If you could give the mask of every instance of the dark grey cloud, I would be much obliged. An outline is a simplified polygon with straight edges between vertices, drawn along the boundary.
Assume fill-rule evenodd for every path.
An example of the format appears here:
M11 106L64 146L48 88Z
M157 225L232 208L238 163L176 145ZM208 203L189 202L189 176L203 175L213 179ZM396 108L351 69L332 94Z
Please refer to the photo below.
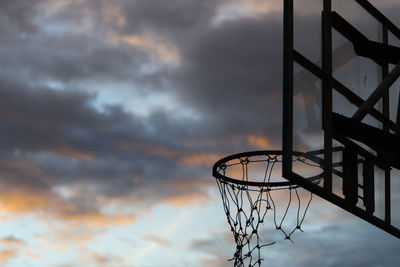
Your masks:
M36 13L37 9L37 4L41 0L34 0L29 2L21 0L5 0L1 2L0 17L0 34L7 32L17 32L21 34L26 33L34 33L37 29L35 25L32 20L32 16Z
M123 2L122 13L126 17L127 21L123 28L123 32L130 33L139 32L149 30L154 31L162 35L169 35L174 34L177 38L180 33L182 38L182 33L186 35L199 28L209 27L211 19L215 16L216 10L220 3L225 1L223 0L207 0L203 1L189 0L188 1L174 0L166 2L162 0L136 1Z
M1 5L0 22L0 28L11 29L15 30L0 31L0 59L3 63L0 69L1 73L14 78L28 80L32 83L38 83L51 82L63 85L73 82L92 81L105 81L117 83L134 83L153 85L152 88L158 89L162 87L163 72L142 73L141 69L152 60L153 55L149 54L146 50L117 39L121 36L130 34L140 36L144 31L139 30L124 32L120 29L116 30L105 17L109 9L114 7L110 3L99 1L72 1L68 3L61 4L62 8L58 9L54 8L52 3L38 0L28 4L24 1L3 1ZM147 17L147 13L139 13L141 16L133 15L138 21L142 21ZM140 6L142 1L135 3ZM120 8L125 11L125 6ZM164 25L161 20L159 25ZM153 35L159 35L158 31ZM132 17L126 14L127 18ZM127 5L131 2L123 3Z
M105 42L93 37L72 33L70 34L66 33L61 36L44 36L40 34L32 35L22 38L8 35L0 36L2 43L0 46L2 64L1 71L11 76L27 79L29 79L33 82L42 82L47 80L60 82L64 82L99 79L118 80L120 79L131 80L139 74L138 69L148 58L143 52L126 45L115 47Z
M172 1L166 7L158 1L131 1L123 2L120 10L127 20L123 34L140 34L144 31L151 31L158 35L163 36L177 46L181 55L181 65L177 71L161 71L149 74L143 74L138 71L149 59L149 55L139 49L127 45L113 46L97 37L106 29L96 25L94 35L88 35L84 32L65 32L61 35L54 35L43 32L30 35L24 38L4 36L6 42L0 47L4 52L1 57L3 63L2 72L12 77L25 79L38 83L45 81L63 83L92 80L112 80L116 82L134 82L145 86L145 90L137 86L131 90L141 90L148 95L165 87L165 80L169 85L168 93L172 94L189 108L195 109L206 117L209 126L201 129L203 133L212 129L222 135L217 139L226 139L225 129L238 135L256 131L264 133L266 130L279 129L280 107L275 105L280 96L280 61L281 54L280 50L282 38L281 25L278 18L233 20L222 24L218 27L212 26L210 22L221 1ZM77 20L73 14L93 10L89 15L94 17L98 23L108 27L100 17L102 8L107 8L107 4L88 1L79 10L77 2L72 2L48 22ZM260 121L248 118L266 113L267 129L260 130ZM34 20L38 14L31 14L30 20ZM278 138L279 130L274 135Z
M117 107L110 107L106 114L101 114L92 107L90 103L94 96L78 92L73 90L59 91L43 88L37 88L18 82L14 83L3 80L0 89L0 93L2 97L1 115L4 123L4 127L2 133L2 149L23 149L27 151L50 150L50 148L57 149L61 149L65 140L73 147L78 148L87 152L101 152L96 150L96 148L105 150L112 140L103 141L103 148L99 148L97 145L92 143L93 134L100 135L106 139L107 135L111 134L113 127L118 128L120 135L131 136L124 125L129 124L133 127L139 127L139 122L134 120L127 114ZM104 127L105 120L110 122L109 127ZM136 133L141 134L140 129Z
M176 87L176 95L185 104L197 110L207 117L209 128L220 141L229 140L231 135L245 136L251 133L256 133L272 137L275 144L280 142L281 105L282 41L282 28L281 19L273 15L267 18L249 18L227 21L216 27L212 27L193 38L183 50L184 61L171 78Z
M104 40L98 39L98 34L110 28L101 17L103 9L108 7L105 2L88 1L78 10L80 3L74 2L51 17L49 21L71 21L76 19L74 11L81 15L88 10L93 11L88 14L98 21L94 36L83 32L65 32L61 35L47 34L43 27L40 33L33 33L23 40L16 36L10 39L8 33L3 36L1 59L5 62L1 69L4 77L21 78L17 83L3 78L1 89L3 103L2 112L5 125L2 134L3 147L6 151L21 150L28 152L58 152L61 158L42 157L34 161L54 176L74 180L113 177L126 177L132 173L158 177L158 171L171 178L178 167L171 168L171 159L147 154L146 147L159 146L172 150L181 150L185 141L196 141L187 151L194 153L198 151L228 153L249 149L246 139L249 134L257 134L269 137L274 145L279 146L281 132L282 14L269 14L263 17L251 17L228 20L216 25L209 23L222 1L171 1L167 6L155 1L123 1L119 11L126 19L126 24L118 31L125 34L134 34L149 30L159 34L176 43L179 48L181 63L177 68L167 72L157 72L147 76L137 71L150 58L144 52L128 46L113 46ZM201 120L176 120L163 110L156 111L145 119L136 117L117 105L106 107L102 114L90 106L97 96L76 92L76 86L68 81L97 80L136 81L148 86L143 89L132 86L132 90L143 90L149 95L161 89L155 86L166 80L171 94L183 105L201 114ZM91 162L71 162L73 169L61 159L74 151L93 158ZM33 82L38 84L45 79L59 81L65 85L64 91L53 91L42 86L27 85ZM33 21L40 14L30 11L19 15L26 21ZM135 144L134 149L119 149L117 142ZM206 142L212 139L218 142L218 151ZM311 25L312 21L303 18L304 25ZM152 168L145 166L150 158ZM136 163L130 162L133 157ZM196 174L203 170L197 169Z
M80 184L94 188L96 190L70 200L77 203L83 210L95 209L97 205L89 200L99 194L108 197L140 196L143 201L147 200L153 203L178 194L202 193L202 187L184 188L172 187L168 190L163 189L166 183L183 181L187 183L204 180L204 170L202 166L185 166L180 162L183 156L199 153L195 149L185 148L184 142L192 140L191 132L203 125L192 125L187 127L186 123L172 119L163 113L155 113L147 118L137 117L117 105L106 107L104 111L98 111L91 105L96 96L72 90L56 91L47 88L30 86L20 82L3 80L0 87L1 148L0 171L1 182L4 188L30 187L32 192L51 191L54 186L67 186ZM92 203L88 208L86 203Z

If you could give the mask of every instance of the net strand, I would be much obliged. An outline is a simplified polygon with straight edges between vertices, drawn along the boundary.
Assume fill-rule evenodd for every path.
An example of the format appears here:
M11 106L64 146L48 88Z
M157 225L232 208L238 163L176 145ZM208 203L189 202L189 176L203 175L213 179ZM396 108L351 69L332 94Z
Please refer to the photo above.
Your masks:
M236 250L233 256L229 261L233 261L235 266L261 266L263 259L261 251L262 248L275 244L275 242L263 240L260 235L259 227L263 225L268 214L271 214L273 223L275 229L282 233L285 239L294 242L291 238L296 231L302 231L301 226L304 220L312 199L311 193L305 208L301 212L301 199L299 194L297 184L279 188L275 188L270 186L259 186L255 188L247 184L243 185L237 184L220 179L216 179L223 203L223 207L236 244ZM271 183L272 173L277 162L281 162L277 156L269 156L265 159L261 160L251 160L247 157L241 158L239 163L224 164L219 167L219 172L225 176L226 170L230 167L241 164L241 177L243 181L249 181L249 164L253 162L261 162L265 161L265 171L262 178L263 182ZM276 190L288 190L288 201L283 206L285 207L283 215L279 220L278 216L277 207L272 192ZM295 219L296 225L288 230L284 225L286 219L287 219L289 211L292 207L296 208ZM296 159L302 162L305 160L299 157ZM295 195L293 198L293 190Z

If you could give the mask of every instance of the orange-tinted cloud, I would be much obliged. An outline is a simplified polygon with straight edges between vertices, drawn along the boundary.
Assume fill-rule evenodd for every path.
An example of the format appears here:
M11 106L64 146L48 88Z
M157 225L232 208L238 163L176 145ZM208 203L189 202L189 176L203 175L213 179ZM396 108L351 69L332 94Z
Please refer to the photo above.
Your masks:
M173 189L181 191L186 191L195 189L197 190L201 188L203 188L210 185L210 182L212 182L212 179L186 179L188 180L170 181L164 183L164 187L169 189Z
M155 37L150 34L138 35L132 34L134 35L121 35L111 34L113 40L119 43L124 43L137 48L141 49L150 55L154 57L162 60L166 62L174 63L178 63L180 59L179 49L173 44Z
M0 264L5 265L12 257L16 256L21 248L25 245L24 242L13 237L7 237L5 238L1 238L0 241Z
M204 194L199 192L195 192L191 193L172 196L168 198L164 201L166 204L171 205L177 207L183 207L183 206L195 204L200 203L204 203L208 201L208 197Z
M54 224L54 222L46 221L48 230L52 233L51 234L45 233L46 234L37 235L37 237L45 247L53 247L57 250L64 250L66 243L71 243L75 245L83 245L89 241L91 241L95 236L92 231L88 231L85 229L77 229L76 226L71 226L67 224ZM63 244L59 244L59 240L63 240Z
M0 162L1 166L0 172L3 177L7 177L15 181L22 176L28 176L32 177L47 184L51 184L54 180L51 176L47 175L37 166L31 162L27 161L15 160L4 160Z
M117 145L119 149L124 150L140 150L144 153L149 156L157 156L169 159L175 158L179 153L179 151L165 147L166 146L156 144L148 143L144 143L122 142L118 142Z
M97 210L86 211L82 211L80 207L66 200L61 199L57 194L48 192L31 190L27 188L15 188L0 193L0 210L7 213L14 214L21 214L34 213L48 217L52 217L64 223L68 223L72 227L84 227L87 229L101 228L111 226L117 226L135 223L135 219L132 215L120 214L105 214Z
M282 5L277 4L277 0L232 0L227 2L227 4L219 8L217 15L217 20L232 19L239 19L245 17L258 17L263 16L266 14L274 13L282 11Z
M94 154L92 153L83 152L76 149L74 149L66 145L61 146L63 147L54 150L54 152L68 158L72 158L71 159L75 158L87 161L87 162L91 162L93 160L94 156Z
M242 5L243 8L255 15L261 15L282 10L282 6L278 4L277 4L275 0L247 0L245 1L241 1Z
M0 251L0 264L4 264L11 258L17 254L17 251L15 250L2 250L4 251Z
M126 24L126 18L122 15L120 7L114 3L112 5L108 5L107 7L103 9L103 14L105 21L114 25L118 26L122 26Z
M143 151L143 153L149 156L155 156L165 158L165 159L176 160L179 164L189 166L211 166L222 157L221 155L212 153L194 153L183 150L174 149L168 148L162 145L149 143L147 144L136 143L126 142L118 142L119 149L124 150L134 149L138 150Z
M156 146L158 147L152 147L148 150L145 153L150 156L158 156L169 159L176 157L178 155L178 151L166 148L167 147L160 146Z
M188 166L211 166L217 161L222 158L222 156L218 154L208 153L200 153L196 154L188 154L181 157L179 161L180 164Z
M25 253L26 258L27 257L33 259L37 259L41 258L41 256L33 253L34 252L28 251Z
M66 223L69 223L71 226L80 227L84 226L87 229L91 229L102 228L110 226L119 226L124 225L131 224L135 223L135 219L132 215L116 214L109 215L98 212L92 212L88 213L74 213L70 214L66 213L62 213L59 217Z
M9 189L0 193L0 211L4 212L13 213L22 213L35 212L41 210L47 209L53 206L54 204L51 199L54 198L42 192L34 192L33 190L29 190L25 188L15 188L13 189Z
M254 146L258 148L259 149L269 149L271 148L271 144L269 140L266 137L262 136L253 135L249 135L248 138L248 142L249 144Z

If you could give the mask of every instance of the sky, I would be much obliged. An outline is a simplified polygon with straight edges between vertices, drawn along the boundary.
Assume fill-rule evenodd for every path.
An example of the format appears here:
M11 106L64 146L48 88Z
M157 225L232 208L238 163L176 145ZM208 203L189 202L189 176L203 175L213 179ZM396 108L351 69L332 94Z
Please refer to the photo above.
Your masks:
M223 210L221 199L211 172L212 163L224 156L248 150L280 149L282 121L282 2L273 0L0 0L0 149L0 266L144 266L229 266L235 247ZM398 239L316 197L313 201L301 234L297 234L293 243L283 241L264 249L265 262L273 266L393 266L400 265L400 243ZM371 1L399 26L400 5L397 0ZM304 4L298 5L301 19L307 24L311 15L308 11L317 1L303 0ZM355 12L353 19L362 25L364 17ZM306 27L299 30L312 39ZM394 217L395 221L400 225L400 217Z

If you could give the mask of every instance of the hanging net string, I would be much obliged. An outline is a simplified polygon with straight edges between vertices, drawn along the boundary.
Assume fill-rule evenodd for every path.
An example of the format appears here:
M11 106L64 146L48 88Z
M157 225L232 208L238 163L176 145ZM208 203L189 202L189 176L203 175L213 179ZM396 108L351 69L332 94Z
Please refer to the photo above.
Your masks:
M218 168L218 172L224 176L230 168L236 168L239 181L245 181L245 183L236 183L232 180L222 179L216 179L223 203L223 207L236 244L236 251L231 261L234 261L234 266L261 266L263 259L261 253L262 248L273 244L276 242L268 241L260 233L262 229L262 225L267 222L282 234L283 239L293 242L291 237L297 231L302 231L301 227L312 199L312 193L308 194L306 205L302 208L300 195L299 194L299 186L288 183L283 183L284 186L275 186L281 184L271 182L275 166L281 164L281 158L276 155L267 155L262 158L251 159L250 157L243 157L234 161L221 164ZM249 169L254 162L258 165L263 164L262 182L257 186L250 185L249 173ZM289 213L294 216L294 225L288 226L285 223L288 217ZM277 202L279 202L279 207L283 210L283 214L278 214ZM295 161L305 162L304 158L300 157L296 157ZM282 205L281 200L284 192L286 196L286 200Z

